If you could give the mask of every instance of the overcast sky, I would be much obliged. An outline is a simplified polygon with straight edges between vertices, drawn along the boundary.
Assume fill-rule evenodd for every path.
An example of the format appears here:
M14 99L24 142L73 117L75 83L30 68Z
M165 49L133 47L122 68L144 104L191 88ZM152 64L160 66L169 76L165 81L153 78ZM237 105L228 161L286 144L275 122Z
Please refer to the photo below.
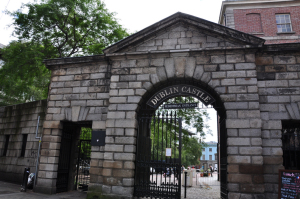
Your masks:
M171 15L177 12L181 12L205 19L217 23L218 21L222 0L104 0L105 4L109 11L116 13L116 17L121 25L132 33L139 31ZM34 2L34 0L0 0L0 43L6 45L11 41L16 39L15 37L11 36L13 31L13 27L6 27L13 22L12 21L11 17L4 14L4 10L14 11L19 9L23 3ZM214 111L212 110L210 125L214 134L216 135L216 117ZM212 137L207 137L206 141L216 140L216 136Z

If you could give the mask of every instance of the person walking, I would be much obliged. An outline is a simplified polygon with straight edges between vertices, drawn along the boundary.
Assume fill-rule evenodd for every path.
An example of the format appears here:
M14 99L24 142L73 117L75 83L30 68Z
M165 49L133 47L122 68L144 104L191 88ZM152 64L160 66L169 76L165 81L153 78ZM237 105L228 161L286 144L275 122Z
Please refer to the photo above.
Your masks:
M210 166L211 176L212 178L213 176L213 170L212 166Z

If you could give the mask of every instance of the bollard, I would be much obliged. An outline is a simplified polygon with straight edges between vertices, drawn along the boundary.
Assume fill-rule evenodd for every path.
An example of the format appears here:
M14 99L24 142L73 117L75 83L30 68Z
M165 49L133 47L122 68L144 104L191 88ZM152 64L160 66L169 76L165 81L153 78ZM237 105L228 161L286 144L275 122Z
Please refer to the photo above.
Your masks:
M187 172L183 172L185 173L185 185L184 198L186 198L186 194L187 182Z
M23 182L21 187L21 191L22 191L26 192L28 180L28 177L30 172L30 168L25 168L23 176Z

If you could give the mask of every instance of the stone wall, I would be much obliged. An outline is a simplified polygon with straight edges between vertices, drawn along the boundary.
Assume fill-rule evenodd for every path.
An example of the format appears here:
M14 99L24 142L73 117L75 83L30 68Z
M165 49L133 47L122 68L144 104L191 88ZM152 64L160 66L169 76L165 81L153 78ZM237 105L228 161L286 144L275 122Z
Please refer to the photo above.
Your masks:
M51 194L56 193L56 182L59 159L60 147L63 126L63 122L72 122L75 124L82 122L92 122L92 130L99 130L107 128L105 123L107 115L109 100L110 70L110 64L104 58L104 56L94 56L92 57L85 57L73 58L62 60L51 60L46 63L47 67L52 70L51 84L49 88L48 107L46 114L46 120L43 126L43 134L41 156L39 168L38 182L36 191ZM90 172L91 176L90 183L102 182L102 168L104 153L103 154L104 147L92 146L91 159L92 157Z
M47 103L47 100L39 101L23 104L4 107L0 107L0 170L1 180L18 183L20 184L22 182L24 170L25 166L30 168L30 172L35 173L37 156L38 151L39 139L36 139L36 131L38 116L40 116L40 120L38 132L38 136L41 136L43 122L45 119L45 114ZM26 146L25 153L24 157L21 157L22 141L24 133L27 134L27 141ZM7 151L6 156L3 156L4 148L6 139L6 135L9 135L9 142Z
M282 121L291 120L296 120L300 121L300 116L299 112L300 106L300 79L299 81L300 73L300 53L293 51L284 51L274 54L274 51L265 51L267 52L257 54L256 60L258 75L258 91L260 98L260 112L262 119L262 140L264 164L264 180L265 184L266 198L276 198L278 190L278 169L284 169L283 162L282 139L281 141L282 133L281 131L282 127Z

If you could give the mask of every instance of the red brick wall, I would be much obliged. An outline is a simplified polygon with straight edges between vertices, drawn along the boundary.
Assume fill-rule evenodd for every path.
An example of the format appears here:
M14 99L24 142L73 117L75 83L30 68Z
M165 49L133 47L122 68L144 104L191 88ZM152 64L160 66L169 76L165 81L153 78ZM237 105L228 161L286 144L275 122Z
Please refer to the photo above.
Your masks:
M265 34L254 35L261 37L289 36L296 36L300 35L300 6L295 6L293 7L281 7L283 8L276 7L272 8L250 9L235 9L234 11L235 29L243 32L250 33L258 32L259 29ZM286 13L290 14L292 26L293 33L289 34L277 34L277 29L275 15L278 14L284 14ZM273 41L267 41L267 43L283 43L300 42L297 40L286 40L280 41L282 40L277 41L271 40ZM259 18L260 16L261 23L259 23ZM251 20L255 21L251 23Z

